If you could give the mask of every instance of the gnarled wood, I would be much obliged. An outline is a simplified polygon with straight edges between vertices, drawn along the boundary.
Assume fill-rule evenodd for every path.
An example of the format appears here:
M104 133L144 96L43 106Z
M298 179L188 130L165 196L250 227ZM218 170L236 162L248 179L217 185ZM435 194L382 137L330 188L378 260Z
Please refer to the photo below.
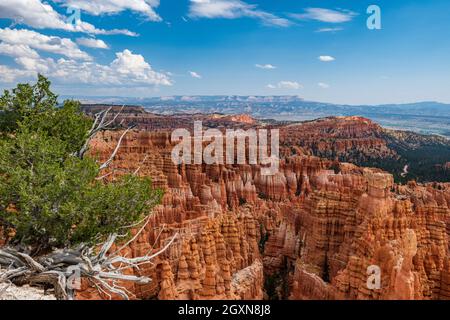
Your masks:
M79 273L74 276L89 279L100 292L110 297L114 294L128 300L129 294L126 289L117 284L117 281L126 281L141 284L147 284L152 280L148 277L123 274L124 269L137 268L142 264L149 263L156 257L168 249L178 236L176 233L163 248L155 253L141 257L127 258L120 256L121 249L109 254L108 253L118 236L112 233L96 254L93 248L82 246L73 250L59 250L42 257L35 259L29 255L14 248L10 247L0 249L0 283L13 283L19 285L42 285L54 287L56 298L62 300L73 299L73 291L72 282L75 271ZM141 233L144 228L141 228L137 234ZM120 263L120 269L115 266Z

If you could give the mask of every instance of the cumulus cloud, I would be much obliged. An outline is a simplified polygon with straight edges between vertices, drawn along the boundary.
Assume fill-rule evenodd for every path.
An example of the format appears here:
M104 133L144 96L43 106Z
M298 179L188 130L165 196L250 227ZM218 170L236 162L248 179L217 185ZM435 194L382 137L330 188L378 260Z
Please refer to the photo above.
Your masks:
M12 29L7 28L3 29L0 29L0 40L3 45L3 53L7 54L9 50L16 48L17 52L9 52L9 55L31 57L31 58L36 57L36 54L31 52L30 48L49 52L66 56L66 57L74 59L91 60L92 58L85 52L79 49L78 45L70 39L53 36L48 36L31 30L23 29Z
M0 65L0 72L1 76L0 78L0 82L5 83L11 83L16 81L17 79L22 78L26 78L30 77L34 75L34 72L29 70L23 70L17 69L2 65Z
M327 55L322 55L318 57L319 60L323 62L331 62L335 60L335 58L331 56Z
M333 23L342 23L350 21L356 16L356 13L348 10L334 10L322 8L306 8L304 13L300 14L291 14L290 16L297 19L304 20L314 20L322 22Z
M80 38L76 39L76 41L79 45L92 48L107 49L109 48L107 44L102 40L93 38Z
M108 65L104 65L88 61L79 61L72 59L67 59L61 58L56 60L51 58L16 57L15 62L23 69L13 69L9 67L0 65L0 71L3 71L8 75L0 80L3 82L12 82L18 79L27 78L35 75L39 72L44 74L52 79L62 83L81 84L88 84L98 86L112 85L128 87L137 85L152 86L164 85L169 86L173 84L167 74L159 72L153 70L150 64L146 61L142 55L132 53L131 50L126 50L116 53L116 58Z
M100 1L84 0L54 0L54 2L61 3L65 6L79 8L83 11L93 15L112 14L117 14L123 11L129 10L135 12L145 15L150 21L162 21L161 17L153 9L159 6L159 0L104 0Z
M3 42L0 42L0 55L4 55L14 57L19 57L38 58L39 54L28 46L23 44L11 44Z
M329 84L321 82L319 82L318 85L320 88L327 89L330 87Z
M277 16L268 12L258 9L257 5L249 4L240 0L190 0L189 16L193 18L220 18L233 19L246 17L260 20L263 24L273 26L286 27L291 24L289 20Z
M277 89L275 88L282 89L286 89L295 90L302 89L303 87L300 83L293 81L281 81L276 85L271 84L267 85L267 88L272 89Z
M269 64L260 65L262 64L256 64L255 67L262 69L270 70L271 69L276 69L276 66Z
M93 25L83 21L79 21L74 24L69 22L67 17L62 15L55 11L51 5L41 2L41 0L0 0L0 18L13 20L15 24L24 24L37 29L43 29L47 28L52 29L58 29L73 32L81 32L91 34L110 34L122 34L130 36L136 36L136 33L123 29L116 29L110 30L98 29Z
M202 77L201 75L194 71L189 71L189 73L191 76L191 77L199 79L203 78Z

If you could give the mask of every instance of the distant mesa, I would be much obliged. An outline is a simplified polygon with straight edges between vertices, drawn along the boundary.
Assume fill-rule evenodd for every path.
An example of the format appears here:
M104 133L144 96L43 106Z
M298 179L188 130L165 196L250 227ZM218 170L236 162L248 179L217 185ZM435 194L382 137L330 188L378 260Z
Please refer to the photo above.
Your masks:
M84 103L89 104L106 104L143 106L147 111L157 114L171 115L180 113L189 114L201 113L206 114L219 114L230 115L247 114L256 119L274 119L280 121L297 121L312 120L332 116L361 116L372 120L387 128L410 131L423 134L435 134L450 138L450 130L448 124L450 120L450 105L432 101L406 104L364 105L354 105L338 104L308 101L298 96L171 96L167 97L138 98L128 97L76 97Z

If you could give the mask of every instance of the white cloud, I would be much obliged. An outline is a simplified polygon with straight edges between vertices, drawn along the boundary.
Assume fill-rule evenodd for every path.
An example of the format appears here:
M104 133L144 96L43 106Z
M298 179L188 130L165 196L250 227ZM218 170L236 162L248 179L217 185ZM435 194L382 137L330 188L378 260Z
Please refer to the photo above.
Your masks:
M0 73L1 75L0 79L0 83L10 83L14 82L19 78L30 77L34 75L34 71L16 69L8 67L9 66L0 65Z
M282 81L278 83L278 87L280 88L287 89L301 89L303 86L297 82L289 81Z
M14 57L19 57L38 58L39 54L28 46L23 44L18 44L18 45L6 43L4 42L0 42L0 54L3 55Z
M55 11L52 6L46 3L42 3L41 0L0 0L0 18L9 19L13 20L15 24L24 24L39 29L43 29L47 28L52 29L58 29L73 32L81 32L91 34L122 34L132 36L136 36L136 34L128 30L120 29L106 30L97 28L91 24L83 21L73 24L68 22L68 17L62 15Z
M202 77L201 75L194 71L189 71L189 73L191 76L191 77L199 79L203 78Z
M93 38L79 38L75 40L78 44L86 47L103 49L107 49L109 48L107 44L102 40Z
M291 14L290 16L297 19L306 20L313 20L330 23L342 23L350 21L357 15L356 13L348 10L334 10L322 8L306 8L305 13L299 14Z
M271 69L276 69L276 66L274 66L270 64L266 64L262 65L260 64L256 64L255 67L262 69L270 70Z
M330 87L329 84L321 82L319 82L318 85L320 88L327 89Z
M240 0L190 0L190 7L189 16L193 18L220 18L233 19L247 17L260 20L263 24L275 26L286 27L292 23L288 20L258 9L257 5L249 4Z
M129 79L134 82L151 84L164 85L172 85L172 83L166 74L153 71L150 65L145 60L143 56L138 54L134 54L129 50L127 49L122 52L116 53L117 58L111 63L110 67L113 73L117 74L118 78L122 78Z
M295 90L302 89L303 87L300 83L293 81L279 81L277 85L269 84L266 87L270 89L277 89L275 88L284 89L288 89Z
M340 27L333 27L331 28L319 28L319 29L315 31L319 33L332 32L332 33L335 32L341 31L344 29Z
M0 40L4 44L9 44L11 49L13 45L19 50L15 56L21 56L18 52L28 51L27 57L29 57L30 51L26 48L31 48L58 54L74 59L91 60L91 57L85 52L80 50L76 43L74 43L71 39L45 35L31 30L23 29L12 29L7 28L3 29L0 29ZM4 52L6 52L6 45L4 45Z
M116 53L116 59L108 65L104 65L88 61L79 61L72 59L67 59L61 58L57 60L50 58L46 58L16 57L15 62L23 68L21 69L13 69L9 67L0 65L0 71L4 72L7 76L1 78L0 82L12 82L18 79L29 78L36 75L38 72L43 74L60 83L81 84L88 84L98 86L107 86L111 85L127 87L136 85L155 86L162 85L169 86L173 84L171 80L166 74L154 71L148 62L146 62L143 56L138 54L133 54L130 50L126 50Z
M159 6L159 0L103 0L99 1L87 0L54 0L54 2L61 3L65 6L79 8L83 12L87 12L92 15L113 14L117 14L123 11L129 10L135 12L145 15L150 21L162 21L161 17L153 9Z
M331 56L327 55L321 55L323 56L319 56L318 59L323 62L331 62L335 60L335 58Z

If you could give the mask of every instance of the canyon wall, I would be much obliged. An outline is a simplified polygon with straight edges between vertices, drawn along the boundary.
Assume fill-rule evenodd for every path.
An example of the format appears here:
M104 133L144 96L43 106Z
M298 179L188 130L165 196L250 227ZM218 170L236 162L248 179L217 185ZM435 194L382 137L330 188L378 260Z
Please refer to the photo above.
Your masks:
M162 126L146 120L143 129L130 132L125 138L111 167L109 179L131 172L152 177L154 187L165 190L162 203L155 208L145 229L123 252L129 256L139 256L160 249L176 234L176 241L152 263L129 272L151 276L153 282L147 285L127 285L135 298L146 299L444 299L450 298L450 272L449 249L450 219L450 183L395 185L391 175L378 169L361 168L351 164L314 157L309 149L332 150L337 153L361 151L368 156L374 149L378 157L392 152L376 136L371 140L360 138L354 122L366 120L353 117L344 123L337 120L337 132L322 128L320 134L304 139L306 133L293 127L281 131L282 158L279 172L272 176L262 176L258 165L173 165L171 151L174 145L170 140L170 130L161 130ZM92 142L91 154L104 160L108 158L118 141L121 132L102 132ZM77 296L81 299L109 298L96 290L86 282ZM380 269L381 284L379 289L368 289L369 266ZM244 127L252 124L249 119L225 119ZM172 119L169 128L185 122ZM371 124L362 123L360 129Z

